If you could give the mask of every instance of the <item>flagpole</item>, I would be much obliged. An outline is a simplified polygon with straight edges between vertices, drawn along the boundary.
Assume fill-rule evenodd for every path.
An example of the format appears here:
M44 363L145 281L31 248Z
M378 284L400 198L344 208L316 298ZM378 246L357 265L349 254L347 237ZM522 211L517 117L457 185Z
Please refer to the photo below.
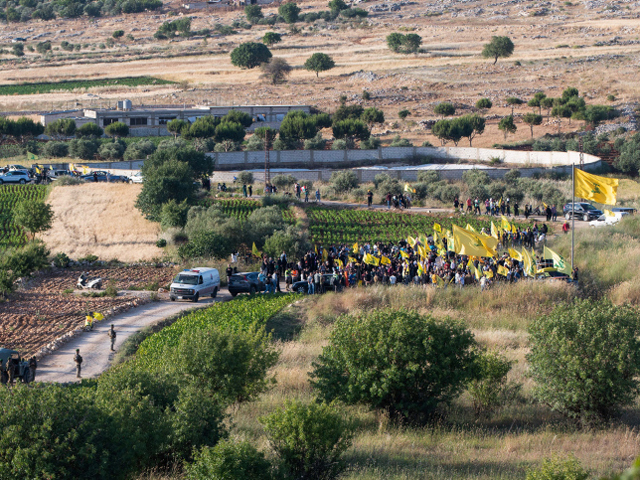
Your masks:
M575 238L575 162L572 165L572 206L571 210L572 214L571 235L571 269L573 275L574 267L574 260Z

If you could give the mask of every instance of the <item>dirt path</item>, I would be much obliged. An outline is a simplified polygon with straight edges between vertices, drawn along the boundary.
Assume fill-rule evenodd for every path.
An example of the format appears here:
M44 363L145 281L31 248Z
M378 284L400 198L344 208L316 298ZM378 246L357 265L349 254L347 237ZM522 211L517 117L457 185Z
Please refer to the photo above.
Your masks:
M117 333L116 352L124 341L134 333L149 325L187 309L208 307L217 302L226 301L232 298L225 287L215 300L211 299L204 299L196 304L189 302L172 302L165 300L148 304L113 317L107 321L96 324L93 331L79 335L63 346L53 354L46 357L39 364L36 377L36 381L64 383L77 381L73 359L77 347L83 357L82 372L82 378L95 378L109 367L116 353L110 351L110 341L107 333L112 323Z

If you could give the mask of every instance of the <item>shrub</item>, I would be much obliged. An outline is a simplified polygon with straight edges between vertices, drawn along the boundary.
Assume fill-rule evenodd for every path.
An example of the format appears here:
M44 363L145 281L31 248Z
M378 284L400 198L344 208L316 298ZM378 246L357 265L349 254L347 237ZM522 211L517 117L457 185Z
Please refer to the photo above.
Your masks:
M122 122L114 122L105 127L104 131L106 135L117 138L121 137L125 137L129 135L129 126Z
M341 400L348 404L365 404L371 408L386 410L393 419L423 420L434 412L437 404L448 404L473 377L476 357L474 336L462 325L449 319L440 321L405 310L384 309L376 311L340 317L335 325L328 346L324 347L311 375L313 384L325 400Z
M125 149L125 144L118 142L110 142L101 144L98 150L98 154L104 159L111 160L115 160L122 159Z
M640 373L640 328L635 310L629 306L614 306L607 300L583 300L570 305L559 306L549 315L537 319L529 328L531 351L527 358L530 364L530 375L537 383L535 396L553 409L586 425L592 424L609 418L619 407L633 403L640 389L638 374Z
M265 459L264 454L258 451L248 442L241 442L235 443L228 440L222 440L214 448L206 447L195 453L193 463L186 465L187 480L271 480L271 467L269 462Z
M75 132L77 138L88 137L99 137L103 135L103 129L96 124L91 122L89 122L77 128Z
M189 238L189 243L183 245L178 248L178 254L182 259L195 258L201 258L206 257L223 258L232 252L232 247L227 237L213 232L199 232Z
M488 109L492 108L492 101L488 98L481 98L476 102L475 107L478 109Z
M58 268L67 268L72 260L65 254L66 253L60 252L53 258L53 264Z
M295 2L285 3L280 5L278 9L278 14L284 19L286 23L291 24L297 22L300 11L300 9Z
M166 239L162 238L157 240L156 245L159 248L163 248L167 246L167 242Z
M425 170L423 171L419 171L417 175L418 182L425 183L431 183L436 182L440 180L439 173L438 171L429 170Z
M341 171L333 172L330 179L331 184L337 193L344 193L358 186L358 180L356 174L352 171L345 170Z
M369 138L361 141L360 144L360 148L364 150L370 150L377 149L381 146L381 142L382 143L380 139L375 137L369 137Z
M113 32L112 37L118 39L116 38L120 38L125 35L123 34L126 33L122 30L117 30Z
M48 265L47 260L49 251L41 240L30 241L26 246L21 248L12 250L4 251L2 257L0 257L0 271L4 270L12 273L15 278L29 276L33 273L44 268Z
M124 160L135 160L146 159L147 156L152 154L155 152L156 148L155 144L151 141L147 140L143 140L129 144L126 149L123 156Z
M264 18L264 13L263 15L262 7L258 5L247 5L244 10L247 20L252 24L257 24L260 20Z
M174 227L183 227L186 225L189 206L185 200L178 202L173 198L162 206L161 213L161 225L163 229Z
M434 107L434 113L443 117L445 116L449 116L454 115L456 110L455 108L451 103L447 102L444 102L440 103Z
M46 156L59 158L68 156L69 152L69 149L67 144L63 142L49 142L45 144L43 150L43 154Z
M53 211L50 205L41 200L30 199L21 201L14 210L14 221L33 235L51 229L53 218Z
M304 150L324 150L326 145L326 141L319 131L314 138L304 140Z
M391 147L411 147L414 145L407 139L403 139L399 135L395 136L390 144Z
M418 34L410 34L404 35L396 32L389 34L386 38L387 44L390 50L397 53L405 53L405 54L418 52L422 39Z
M316 52L304 62L304 67L306 70L315 72L318 78L320 72L327 71L335 67L335 63L333 59L328 54Z
M82 179L77 177L71 176L63 176L58 178L55 182L55 186L77 185L85 183L86 182Z
M275 32L266 32L263 37L262 40L265 45L270 46L277 43L281 42L282 38L281 35Z
M296 178L291 175L287 174L278 174L273 177L271 183L276 186L280 190L285 190L289 187L293 185L297 180Z
M284 250L290 258L299 258L303 257L310 247L307 236L298 229L292 226L288 226L286 230L276 230L271 236L266 239L263 249L266 254L274 258L278 257Z
M542 464L539 468L527 470L526 480L588 480L590 476L589 472L583 469L579 462L575 457L572 456L566 459L562 459L558 457L543 460Z
M237 178L237 182L240 184L244 184L249 185L254 183L254 178L252 173L248 171L243 171L238 173Z
M519 385L507 383L507 375L511 369L513 362L508 360L502 355L496 352L487 352L479 355L476 361L476 377L471 382L468 389L473 401L474 409L477 415L483 412L505 404L519 389Z
M290 478L322 480L331 480L336 478L344 471L345 463L341 457L351 445L353 436L351 427L334 408L325 404L312 403L306 406L298 402L286 402L284 407L261 419L271 446L282 463L283 469Z
M487 185L491 183L491 179L487 173L481 170L474 168L463 173L462 177L464 182L469 186L476 185Z
M248 42L241 44L231 52L231 61L233 65L242 68L251 69L257 67L261 64L269 61L269 59L273 56L267 46L261 43Z

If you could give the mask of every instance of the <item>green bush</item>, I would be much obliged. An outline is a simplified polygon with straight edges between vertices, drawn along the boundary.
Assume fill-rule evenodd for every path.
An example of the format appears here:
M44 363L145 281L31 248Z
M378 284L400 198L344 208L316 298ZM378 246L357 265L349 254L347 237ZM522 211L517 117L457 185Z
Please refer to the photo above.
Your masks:
M293 185L297 180L296 178L289 174L279 174L272 177L271 183L276 186L280 190L285 190Z
M75 139L69 142L69 155L75 158L78 158L86 160L94 159L94 157L97 152L99 147L98 143L95 139L83 138Z
M640 371L640 327L635 309L628 305L616 306L607 300L586 300L559 306L550 314L539 318L529 327L531 351L527 356L530 367L530 376L538 383L534 392L537 399L557 411L586 425L590 425L609 418L622 406L633 404L640 389L639 377Z
M237 181L239 184L243 184L250 185L254 183L254 180L253 173L248 171L243 171L238 173L237 177Z
M419 171L417 175L418 182L425 183L431 183L436 182L440 180L439 173L438 171L429 170L425 170L423 171Z
M53 258L53 265L59 268L67 268L72 260L65 254L66 253L60 252Z
M324 150L326 145L326 141L319 131L314 138L304 140L304 150Z
M185 465L188 480L272 480L271 466L262 453L258 451L248 442L241 442L235 443L228 440L222 440L214 448L205 447L195 454L193 463Z
M266 254L276 259L284 250L289 258L302 258L309 250L310 244L306 235L297 228L290 226L285 230L279 230L274 232L271 236L266 239L263 249Z
M390 144L391 147L412 147L413 145L408 139L404 139L402 138L398 135L396 135Z
M19 203L14 210L14 219L15 223L21 226L33 235L50 229L53 221L53 210L50 205L40 200L26 199Z
M178 248L178 254L182 259L195 258L204 258L208 257L215 258L224 258L232 252L232 246L228 239L223 235L212 232L200 232L189 238L189 242L183 245Z
M98 150L98 154L104 159L109 160L118 160L122 159L124 153L126 148L123 142L117 141L110 142L101 144Z
M527 470L526 480L588 480L590 476L589 472L583 469L579 461L572 456L566 459L562 459L558 457L543 460L542 464L539 468Z
M163 248L167 246L167 242L166 239L161 238L156 241L156 246L159 248Z
M76 129L75 133L78 138L87 137L98 137L102 136L104 132L102 128L101 128L96 124L92 122L89 122Z
M423 420L434 412L438 404L448 404L474 376L476 355L475 348L476 344L472 334L461 324L448 319L440 321L405 310L386 309L362 314L343 316L335 323L328 346L324 347L311 375L313 384L318 390L321 397L327 400L341 400L348 404L366 404L369 408L387 410L393 419Z
M331 480L336 478L345 470L345 463L342 456L351 445L353 436L353 429L342 417L335 408L325 404L312 403L308 405L287 401L284 407L261 419L271 446L281 463L287 478L298 479Z
M329 181L337 193L344 193L358 186L358 180L356 174L352 171L346 170L341 171L333 172Z
M188 212L190 208L186 201L186 200L179 203L174 199L172 199L162 206L161 215L161 225L163 229L174 227L178 227L182 228L186 225Z
M514 362L507 360L504 356L497 352L484 352L478 356L476 363L476 377L471 382L468 389L473 401L473 406L477 415L481 413L503 405L508 401L513 398L519 389L519 385L511 384L507 381L507 376Z
M63 142L58 142L52 141L47 143L46 143L43 149L43 155L50 157L60 158L68 156L69 152L68 144Z

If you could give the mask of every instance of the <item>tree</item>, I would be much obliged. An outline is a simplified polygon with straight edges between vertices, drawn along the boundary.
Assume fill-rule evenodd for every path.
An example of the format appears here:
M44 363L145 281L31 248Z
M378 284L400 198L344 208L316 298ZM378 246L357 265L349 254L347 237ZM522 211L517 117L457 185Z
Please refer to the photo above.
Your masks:
M252 173L248 171L242 171L238 173L237 178L239 183L242 184L246 185L250 185L254 183L254 178Z
M252 24L257 24L260 20L264 18L264 15L261 6L257 5L246 5L244 11L248 22Z
M405 120L407 117L411 115L411 113L410 111L406 109L403 109L398 112L398 115L401 120Z
M342 171L334 171L331 176L330 180L331 184L338 193L342 193L350 191L358 186L358 178L354 171L344 170Z
M508 97L506 100L507 105L511 106L512 110L511 114L513 117L514 112L514 108L516 105L520 105L524 103L525 102L521 99L516 97Z
M332 127L334 137L338 139L352 139L367 140L370 136L370 131L362 120L347 119L341 121L335 122Z
M103 129L93 122L89 122L77 128L75 133L77 138L82 138L86 137L93 138L101 137L104 133Z
M561 118L571 118L573 113L570 108L563 104L558 103L552 108L551 115L558 118L560 120L558 126L558 131L560 131L561 125Z
M475 107L480 110L486 110L492 108L492 101L488 98L481 98L476 102Z
M547 117L549 117L552 107L553 109L554 103L554 99L550 97L545 97L540 100L540 109L544 108L547 109Z
M263 63L268 62L272 55L267 46L261 43L249 42L241 44L231 52L231 61L234 66L245 69L251 69L256 67Z
M307 59L304 65L305 69L315 72L318 78L320 72L327 71L335 67L335 63L332 58L328 55L323 53L315 53Z
M434 107L434 111L437 115L441 115L443 119L446 116L450 116L455 114L455 108L451 103L447 102L444 102L440 103Z
M460 117L452 121L457 123L461 136L468 138L470 147L472 146L472 141L477 135L481 135L484 131L485 127L485 118L476 114L471 114Z
M482 56L485 58L494 58L494 66L497 62L498 58L506 58L512 55L514 49L514 45L510 38L505 36L493 36L490 42L484 45L482 52Z
M76 125L75 120L68 118L67 119L61 118L49 124L45 128L45 134L52 137L60 139L73 136L76 130Z
M226 115L221 118L221 123L230 122L238 123L246 128L250 127L253 123L253 117L249 113L238 110L233 109L228 111Z
M347 105L343 103L336 111L332 116L332 123L348 119L362 119L364 112L364 108L361 106L356 104L352 105Z
M123 37L125 32L123 31L125 30L117 30L113 32L112 36L116 39Z
M409 34L405 35L395 32L388 35L386 39L389 49L396 53L405 53L405 54L417 52L423 39L417 34Z
M614 117L615 111L612 107L608 106L600 105L590 105L586 107L583 116L586 122L596 127L601 121Z
M448 319L441 321L428 316L423 316L414 311L391 309L380 309L341 317L335 323L327 345L313 367L311 383L318 392L321 398L329 401L338 400L350 404L364 404L371 408L387 411L392 419L423 421L434 412L438 404L447 404L458 395L475 374L476 344L472 333L461 323Z
M546 95L542 92L536 92L533 97L527 104L530 107L537 107L539 110L540 115L541 113L541 107L542 109L541 103L542 99L546 98Z
M265 417L260 418L272 448L285 467L288 478L297 479L332 480L338 478L346 466L342 457L351 445L354 434L353 429L336 407L312 402L306 405L300 402L287 402L284 407Z
M533 112L529 112L524 115L523 118L524 123L528 124L530 126L531 134L531 138L533 138L533 126L541 125L543 118L542 116L538 114Z
M329 9L333 12L338 12L351 8L343 1L345 0L331 0L328 4Z
M509 133L513 134L517 131L517 127L515 124L513 116L506 116L508 117L503 117L500 121L498 126L499 130L503 131L505 140L505 142Z
M370 107L365 109L361 115L360 118L366 123L370 126L375 123L383 124L385 120L383 111L380 110L374 107Z
M179 119L173 119L167 123L167 131L174 134L174 139L183 132L189 129L189 125L186 121Z
M285 3L280 5L278 9L278 13L284 19L286 23L291 24L296 23L299 18L300 9L295 2Z
M233 142L238 143L243 141L246 134L245 128L239 123L235 122L222 122L216 127L215 132L215 142L220 143L228 140Z
M573 87L567 87L563 92L561 97L563 101L564 102L568 102L571 98L579 96L579 92L577 88Z
M19 57L24 56L24 44L21 43L17 43L12 46L12 54Z
M640 328L634 308L630 305L616 306L608 300L588 300L579 300L556 307L551 314L539 318L529 326L531 351L527 356L531 376L536 381L535 395L541 402L564 415L578 421L583 425L592 425L609 418L622 406L633 404L640 390Z
M275 32L266 32L263 37L262 40L265 45L270 46L277 43L281 42L282 38L281 35Z
M292 72L292 68L284 58L271 58L268 62L261 65L262 74L261 77L266 79L274 85L285 82L287 77Z
M105 134L111 137L119 138L121 137L125 137L129 135L129 126L122 122L114 122L105 127Z
M289 144L293 144L298 143L302 140L314 138L318 132L318 126L315 118L301 111L290 111L285 117L281 123L279 133L282 140Z
M33 236L38 233L51 229L54 214L51 206L43 201L37 200L24 200L18 204L15 209L14 220L17 224L21 226Z

